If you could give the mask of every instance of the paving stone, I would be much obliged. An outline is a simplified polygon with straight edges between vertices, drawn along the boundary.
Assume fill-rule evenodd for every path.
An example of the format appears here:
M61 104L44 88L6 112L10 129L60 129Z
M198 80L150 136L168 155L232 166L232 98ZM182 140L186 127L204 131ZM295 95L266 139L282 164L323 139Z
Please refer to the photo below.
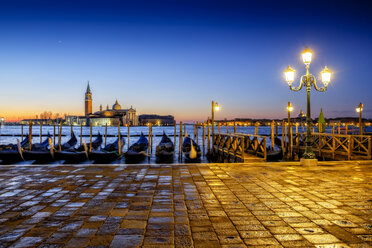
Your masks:
M365 183L371 180L372 166L366 165L355 167L341 163L336 166L308 168L268 163L264 165L253 164L247 165L240 164L140 165L82 165L78 167L66 165L60 166L16 166L0 167L0 247L22 246L28 242L30 246L47 247L127 247L247 247L370 247L372 240L372 227L369 221L372 204L369 192ZM362 181L350 180L357 175ZM6 185L11 180L16 186Z

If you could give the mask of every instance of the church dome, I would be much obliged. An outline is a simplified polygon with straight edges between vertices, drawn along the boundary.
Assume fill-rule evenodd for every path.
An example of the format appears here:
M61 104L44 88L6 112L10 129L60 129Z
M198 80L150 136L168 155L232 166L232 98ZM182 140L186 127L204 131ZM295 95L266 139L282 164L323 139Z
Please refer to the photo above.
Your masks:
M116 101L112 108L114 110L121 110L121 106L118 102L117 99Z
M111 117L115 114L113 112L109 110L105 110L104 112L103 110L103 116L106 117Z

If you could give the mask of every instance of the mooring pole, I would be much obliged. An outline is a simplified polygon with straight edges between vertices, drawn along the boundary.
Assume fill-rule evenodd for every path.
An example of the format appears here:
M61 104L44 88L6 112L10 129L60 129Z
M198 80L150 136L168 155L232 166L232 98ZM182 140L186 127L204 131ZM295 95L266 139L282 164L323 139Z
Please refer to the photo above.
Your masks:
M29 149L31 152L32 148L32 120L30 120L29 125Z
M89 152L92 152L92 123L90 123L90 141Z
M105 145L106 147L107 137L107 122L105 125ZM119 125L120 127L120 123L119 121ZM119 130L120 132L120 128L119 126Z
M55 122L53 125L53 146L55 146L55 132L56 134Z
M174 125L174 146L176 146L176 136L177 136L176 132L176 128L177 124L175 120Z
M81 121L80 130L80 147L82 144L82 139L83 133L82 128L83 130L83 125Z
M120 157L121 154L121 141L120 126L120 120L118 123L118 151ZM107 122L106 124L106 128L105 141L105 146L106 144L107 128Z
M61 151L61 138L62 128L62 124L63 124L61 120L59 131L58 144L59 142L59 151Z
M42 125L41 121L39 122L40 128L40 143L42 143Z
M130 146L130 140L129 142L130 138L130 126L128 122L127 127L127 137L128 143L127 141L128 144L127 145L128 150Z
M21 140L23 140L23 124L21 124Z
M202 135L203 141L202 139L203 152L203 156L205 156L205 136L206 126L204 121L203 124L203 130Z

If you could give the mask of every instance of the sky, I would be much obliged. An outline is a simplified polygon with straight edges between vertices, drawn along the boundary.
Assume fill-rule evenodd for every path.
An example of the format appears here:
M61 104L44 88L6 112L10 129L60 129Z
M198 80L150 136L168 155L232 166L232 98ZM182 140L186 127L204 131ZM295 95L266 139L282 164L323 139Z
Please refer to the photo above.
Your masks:
M211 100L218 102L222 110L215 114L215 119L250 118L283 118L287 116L286 107L289 100L294 107L293 115L298 115L300 110L306 110L306 91L291 92L284 78L283 72L289 64L296 70L296 85L305 71L300 52L307 46L313 51L313 60L309 72L318 77L324 65L333 71L332 80L326 92L317 92L312 87L311 96L312 117L317 117L322 107L326 118L346 116L356 117L355 108L361 101L364 105L363 117L372 118L372 83L370 74L372 53L372 4L368 1L300 1L236 0L222 1L190 0L146 1L142 0L124 1L101 0L73 1L0 0L0 115L9 121L25 118L34 118L36 114L46 111L65 114L80 115L84 114L84 94L89 79L93 96L93 110L98 112L99 104L112 106L117 99L123 108L134 107L138 114L173 114L177 121L199 121L207 119L211 114Z

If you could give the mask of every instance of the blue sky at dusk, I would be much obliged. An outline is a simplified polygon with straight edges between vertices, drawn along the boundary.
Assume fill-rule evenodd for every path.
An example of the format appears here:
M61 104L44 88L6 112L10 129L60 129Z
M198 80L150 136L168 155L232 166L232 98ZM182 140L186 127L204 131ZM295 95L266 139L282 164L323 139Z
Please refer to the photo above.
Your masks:
M284 80L283 71L289 64L296 69L297 79L306 71L299 55L306 45L313 50L313 62L310 68L311 73L318 76L325 64L334 72L332 81L325 93L312 91L312 116L317 117L322 107L326 117L357 116L354 109L360 102L364 103L364 117L372 118L372 81L370 76L372 52L372 4L368 1L195 1L190 0L170 1L34 1L0 0L0 115L10 119L33 117L40 112L47 111L82 115L84 111L83 99L87 81L90 81L93 94L93 109L98 110L100 104L112 106L116 99L125 109L133 105L139 114L152 113L174 115L178 121L205 120L210 114L210 100L216 100L223 108L216 115L216 119L241 117L252 118L282 118L286 116L287 101L293 102L296 116L300 109L306 110L306 91L292 92Z

